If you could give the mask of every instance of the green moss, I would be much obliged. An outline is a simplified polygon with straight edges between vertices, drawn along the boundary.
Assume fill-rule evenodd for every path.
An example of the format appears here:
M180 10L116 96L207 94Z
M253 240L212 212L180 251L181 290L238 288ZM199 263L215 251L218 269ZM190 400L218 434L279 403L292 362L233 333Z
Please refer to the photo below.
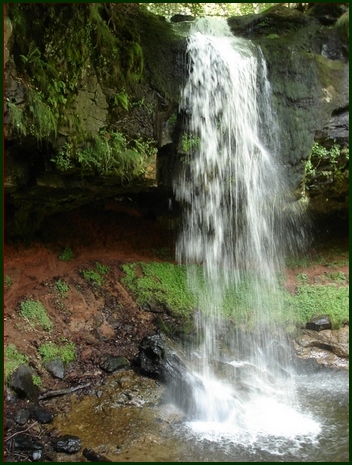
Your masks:
M177 315L181 316L190 313L194 307L194 296L189 290L187 286L186 267L179 265L175 265L167 263L147 263L140 262L123 265L122 270L126 273L121 282L135 295L138 304L142 305L147 302L152 301L162 304L166 304Z
M58 257L58 259L64 261L68 261L72 260L74 256L73 252L70 247L65 247L64 249Z
M18 352L17 348L15 344L9 344L5 349L4 372L5 380L7 380L12 373L21 365L28 363L28 357Z
M12 286L13 282L12 278L10 276L6 274L4 278L4 287L8 289Z
M62 298L66 298L68 293L70 290L70 288L68 284L66 284L63 280L59 279L56 281L55 282L55 287L56 289L59 293Z
M8 14L13 26L13 33L11 39L14 43L12 49L16 66L28 90L27 101L21 107L17 107L10 101L8 106L10 130L24 136L33 135L40 140L56 134L59 125L69 125L73 122L66 116L65 109L70 107L76 97L79 85L90 67L94 68L100 80L108 87L130 88L144 77L144 55L140 43L140 37L135 16L139 9L126 4L119 5L92 3L88 4L8 4Z
M307 285L305 276L301 274L301 285L298 286L297 295L292 295L284 289L282 284L276 289L268 289L264 286L259 292L260 296L252 290L256 284L250 276L244 277L241 283L235 288L230 288L226 294L221 311L223 317L233 324L252 330L259 325L280 326L291 332L295 327L304 327L306 322L316 314L327 313L331 318L336 329L348 318L348 286L324 285ZM142 306L146 303L152 303L169 308L172 312L173 316L183 318L185 322L192 322L194 309L198 304L195 296L189 287L186 267L167 263L139 263L123 264L122 269L126 275L121 281L134 296L138 304ZM193 271L199 286L198 295L205 295L205 284L202 278L202 271L201 267L194 266ZM156 322L159 327L166 331L172 331L161 317ZM201 313L206 310L200 308Z
M304 327L305 323L317 315L326 314L331 318L334 329L338 329L344 321L349 320L349 290L348 286L338 286L334 284L326 285L311 285L305 284L297 287L296 296L286 294L285 299L285 306L286 310L292 310L288 312L294 316L294 323Z
M100 287L104 284L104 277L110 270L109 266L105 266L98 262L95 263L97 269L81 270L81 273L84 279L91 282Z
M61 359L65 364L69 363L75 359L76 355L75 343L68 343L60 345L53 342L47 342L49 343L44 343L39 346L38 351L42 358L43 362L45 362L56 359Z
M26 301L21 302L20 307L20 314L30 325L35 326L40 325L44 330L49 331L53 328L53 324L50 319L43 305L40 301L36 301L28 299L24 300Z
M335 25L335 27L338 31L342 38L344 38L348 43L349 41L349 11L347 11L338 19Z
M81 170L82 174L91 175L110 175L118 177L123 181L144 177L147 173L148 168L154 161L157 152L154 140L144 140L140 139L128 140L126 136L119 132L112 132L102 131L95 137L86 140L84 148L76 146L70 142L61 147L57 154L51 159L55 164L58 170L63 171Z

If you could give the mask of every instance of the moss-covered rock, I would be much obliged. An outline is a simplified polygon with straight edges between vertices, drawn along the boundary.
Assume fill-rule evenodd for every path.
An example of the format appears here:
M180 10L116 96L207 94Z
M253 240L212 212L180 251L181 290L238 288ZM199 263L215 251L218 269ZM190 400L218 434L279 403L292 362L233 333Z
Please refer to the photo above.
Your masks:
M86 3L77 4L11 3L7 5L5 21L5 146L6 152L5 197L8 214L8 237L28 235L40 230L46 216L118 194L160 188L160 194L170 196L173 178L179 167L179 153L182 115L178 114L179 94L185 71L184 51L186 46L185 35L177 32L177 26L147 11L142 4ZM348 4L340 4L334 7L311 7L305 13L278 5L260 14L229 18L228 22L234 34L250 39L259 46L266 60L276 109L281 128L280 138L282 159L288 170L292 186L301 196L305 180L305 169L315 140L328 147L337 142L342 149L348 147L349 70L348 65ZM344 168L344 173L339 182L339 197L346 196L348 168ZM314 199L326 196L326 183L317 183ZM344 209L346 201L335 204Z
M341 148L349 146L349 133L348 118L349 94L348 36L340 32L345 30L346 19L341 20L347 13L348 6L344 4L316 4L304 12L277 5L260 14L228 19L229 24L234 34L251 39L261 50L267 62L268 76L273 92L273 103L279 120L281 157L286 167L292 188L296 190L298 196L304 195L315 200L309 203L313 212L317 207L319 212L339 209L346 210L346 200L348 196L348 165L342 154L339 163L344 166L342 174L334 185L334 193L331 192L331 186L327 189L326 179L315 183L314 192L305 190L305 164L310 158L314 142L318 142L329 149L336 142ZM334 198L341 198L338 203L316 201L319 198Z

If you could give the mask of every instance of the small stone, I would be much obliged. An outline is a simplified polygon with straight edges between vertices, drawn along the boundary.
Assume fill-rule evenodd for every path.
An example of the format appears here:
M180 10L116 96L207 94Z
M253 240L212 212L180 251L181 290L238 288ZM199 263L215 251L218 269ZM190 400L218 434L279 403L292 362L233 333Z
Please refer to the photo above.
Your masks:
M72 453L77 452L81 449L81 441L79 437L71 435L64 435L54 440L53 441L53 445L54 449L58 452Z
M37 462L42 461L43 455L43 450L39 449L41 450L35 450L30 452L29 455L30 459L35 462Z
M23 425L26 424L29 419L30 415L30 413L29 411L24 409L20 409L17 413L15 419L15 420L19 425Z
M40 423L42 424L46 424L51 423L54 417L54 415L50 412L44 408L39 407L35 407L31 412L31 417L36 420Z
M121 356L115 356L109 355L101 362L100 367L106 371L110 373L111 373L125 367L129 365L129 362L125 357Z
M331 321L329 316L325 315L323 315L316 317L312 318L309 322L306 323L306 329L315 331L319 331L327 329L331 329L332 327Z
M14 449L23 450L42 450L43 448L43 444L35 438L27 434L23 433L16 435L14 442Z
M44 363L44 367L48 370L51 375L59 379L63 379L65 375L65 366L62 360L58 359L54 359L48 361Z

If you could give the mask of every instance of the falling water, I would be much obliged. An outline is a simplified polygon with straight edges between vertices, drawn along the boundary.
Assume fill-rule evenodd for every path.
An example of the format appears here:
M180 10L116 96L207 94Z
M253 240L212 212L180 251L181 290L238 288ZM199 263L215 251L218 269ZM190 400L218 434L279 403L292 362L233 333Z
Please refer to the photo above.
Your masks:
M212 429L248 440L259 434L288 435L304 434L310 430L316 432L320 428L313 421L295 412L295 391L289 361L292 355L280 328L275 322L283 309L279 296L279 278L285 261L284 252L294 250L304 238L304 229L300 227L299 211L285 179L285 171L279 160L279 133L271 103L270 85L267 79L265 61L260 51L250 41L233 37L226 22L204 18L194 23L190 32L187 49L188 75L182 94L180 108L185 117L185 133L183 137L183 149L186 154L183 173L174 183L176 197L184 207L183 229L177 242L176 257L179 262L187 264L189 285L196 297L198 309L196 318L200 343L192 352L192 362L195 367L195 376L203 382L195 384L191 414L194 428L206 432ZM224 314L235 310L235 318L224 320ZM229 328L229 321L233 321L234 329ZM231 304L231 296L235 296L235 304Z

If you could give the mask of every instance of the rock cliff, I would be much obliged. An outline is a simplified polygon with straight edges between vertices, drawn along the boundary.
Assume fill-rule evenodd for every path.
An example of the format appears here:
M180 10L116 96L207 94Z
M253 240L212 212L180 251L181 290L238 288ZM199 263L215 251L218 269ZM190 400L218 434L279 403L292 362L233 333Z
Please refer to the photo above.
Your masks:
M182 133L182 116L178 112L179 93L185 73L185 36L171 23L146 11L141 4L93 4L20 4L7 4L4 17L5 101L5 201L7 238L29 237L39 231L48 216L114 197L137 194L155 203L154 208L167 210L172 192L172 179L180 164L180 140ZM229 18L228 22L234 34L250 39L259 46L266 60L281 129L280 136L283 160L298 198L302 196L308 199L312 211L323 214L337 213L346 218L348 209L348 112L349 104L348 81L348 4L332 4L326 9L317 5L304 13L278 5L261 14Z

